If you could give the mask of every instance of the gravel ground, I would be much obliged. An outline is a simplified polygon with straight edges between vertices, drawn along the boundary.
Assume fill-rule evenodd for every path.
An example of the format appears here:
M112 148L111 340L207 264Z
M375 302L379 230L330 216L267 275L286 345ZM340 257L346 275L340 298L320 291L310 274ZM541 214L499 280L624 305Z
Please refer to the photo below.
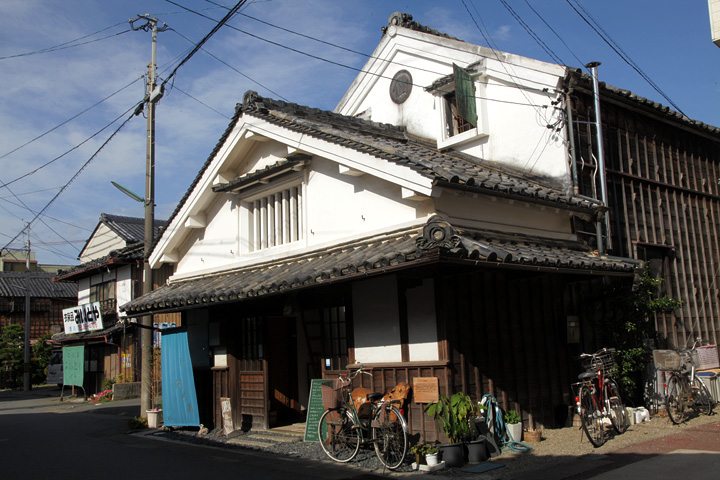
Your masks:
M580 428L575 427L545 430L541 441L527 444L533 449L526 452L505 451L489 461L503 465L503 467L482 474L483 479L492 480L511 477L519 473L542 469L588 454L605 454L641 442L683 431L696 426L716 422L720 419L717 413L710 416L693 416L683 425L673 425L667 417L659 415L652 416L651 420L640 424L631 425L623 435L611 435L606 444L599 448L593 448ZM194 443L240 449L249 448L228 442L228 437L222 436L218 430L200 436L197 431L187 430L162 430L153 433L170 439L186 441ZM301 442L297 443L279 443L262 450L287 456L322 461L332 461L325 454L317 442ZM371 448L361 448L357 457L348 464L377 474L386 472ZM477 477L478 473L468 473L459 468L441 470L425 474L437 478L448 478ZM240 437L251 439L255 435L273 435L272 431L252 431L247 433L233 432L229 438ZM407 464L399 468L400 475L407 472L412 472L411 460L408 455Z

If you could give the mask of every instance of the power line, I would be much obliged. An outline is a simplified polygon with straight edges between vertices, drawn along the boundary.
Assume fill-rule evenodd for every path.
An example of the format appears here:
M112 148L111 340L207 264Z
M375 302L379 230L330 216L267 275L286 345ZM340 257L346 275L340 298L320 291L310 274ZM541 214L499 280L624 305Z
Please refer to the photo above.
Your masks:
M499 0L500 2L533 39L555 62L563 66L565 63L540 37L505 0Z
M182 67L197 51L201 49L204 44L232 17L247 0L240 0L213 28L199 43L197 43L190 53L179 63L171 73L163 82L161 85L161 90L174 76L180 67ZM169 0L165 0L181 8L186 8L178 4Z
M570 0L565 0L571 7L600 37L619 57L642 77L651 87L671 104L678 112L687 117L687 116L660 88L656 83L649 78L640 68L622 49L592 16L584 7L575 0L576 5L593 21L591 22L572 4Z
M127 110L92 135L70 149L60 155L36 168L6 183L0 184L0 188L6 188L10 185L16 182L34 174L65 156L73 151L77 149L101 133L125 115L130 110ZM131 109L137 108L134 105Z
M52 52L75 47L88 44L93 43L110 38L124 34L129 32L131 30L127 30L97 39L71 45L70 44L117 26L125 23L123 22L105 28L91 34L54 46L30 52L1 57L0 60L2 60L27 56Z
M55 201L70 185L97 156L100 152L114 137L135 115L134 110L142 103L138 103L123 113L126 114L131 111L133 112L107 139L60 190L27 225L27 226L20 231L3 249L4 249L13 242L21 235L36 221L41 217L44 213Z
M290 102L285 97L269 88L258 81L250 77L237 69L218 57L202 47L202 51L213 58L234 71L264 89L270 92L274 95L276 95L284 100ZM170 30L174 32L181 37L189 42L194 44L194 42L176 30L171 28ZM214 111L216 111L210 107L207 107ZM186 95L191 96L187 92ZM200 103L198 99L194 99ZM208 105L202 104L206 106Z
M227 27L261 41L317 60L357 72L391 80L393 78L380 74L367 71L359 68L344 64L315 55L264 38L236 27L227 23ZM536 105L530 102L526 103L503 100L485 97L476 96L473 98L501 103L514 105L529 106L537 109L547 107L547 105ZM164 0L197 15L212 21L216 20L203 14L178 4L170 0ZM410 85L424 89L426 86L415 84ZM501 63L504 61L498 59ZM507 71L506 73L512 77Z
M527 5L535 14L547 27L562 43L577 61L580 66L584 66L587 62L581 61L574 52L567 44L564 40L552 27L538 12L527 0L524 1Z
M85 113L116 95L124 90L128 88L139 80L144 77L141 76L110 95L106 97L82 111L73 116L47 131L10 151L0 156L0 160L6 157L30 144L61 127ZM1 189L4 185L0 185Z

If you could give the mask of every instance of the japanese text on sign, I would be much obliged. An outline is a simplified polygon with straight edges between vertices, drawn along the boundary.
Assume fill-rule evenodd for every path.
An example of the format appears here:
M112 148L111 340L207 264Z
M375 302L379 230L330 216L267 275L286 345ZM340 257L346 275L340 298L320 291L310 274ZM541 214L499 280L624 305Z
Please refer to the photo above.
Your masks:
M64 332L67 334L99 330L103 329L102 319L99 302L92 302L94 303L85 304L70 308L63 309L63 318Z

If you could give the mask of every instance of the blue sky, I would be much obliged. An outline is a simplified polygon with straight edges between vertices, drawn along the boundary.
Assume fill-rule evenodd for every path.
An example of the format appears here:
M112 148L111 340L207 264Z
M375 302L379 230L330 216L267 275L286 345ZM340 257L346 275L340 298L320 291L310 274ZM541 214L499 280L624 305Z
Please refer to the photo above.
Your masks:
M712 43L707 2L667 0L458 0L436 1L352 0L250 0L230 23L235 29L224 27L177 74L157 109L156 164L156 218L168 218L220 137L245 91L252 89L263 95L332 111L381 38L381 28L394 10L412 14L416 21L466 41L549 62L560 62L578 68L589 61L601 61L600 80L669 106L674 104L691 118L720 126L720 49ZM143 75L150 59L150 33L129 30L129 19L148 12L172 29L159 34L157 60L159 76L163 78L215 24L178 6L186 7L218 21L234 3L230 0L122 0L3 0L0 4L0 187L0 214L0 246L5 247L32 220L30 241L40 263L76 264L78 254L103 213L143 217L143 207L110 186L111 179L142 195L144 191L146 121L141 115L130 120L93 159L93 155L128 116L126 112L144 97ZM658 92L630 66L576 13L572 6L591 17L664 95ZM24 234L8 245L12 248L24 248ZM91 157L91 161L59 196L60 191ZM275 27L280 27L306 35L299 36ZM43 215L35 218L57 196ZM544 49L528 31L542 40Z

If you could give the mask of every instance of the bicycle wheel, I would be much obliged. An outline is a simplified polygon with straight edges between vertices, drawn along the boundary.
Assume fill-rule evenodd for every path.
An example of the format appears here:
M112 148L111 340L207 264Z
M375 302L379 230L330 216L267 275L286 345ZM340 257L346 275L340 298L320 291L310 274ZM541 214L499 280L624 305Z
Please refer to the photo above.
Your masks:
M679 424L683 422L687 415L684 398L685 388L685 383L681 378L676 375L672 375L670 379L667 383L667 389L665 401L667 413L671 421L675 424Z
M582 385L579 390L580 408L580 415L583 430L593 446L598 447L602 446L606 440L601 409L596 400L589 385Z
M330 458L337 462L345 463L351 460L357 455L361 442L354 424L352 414L348 411L326 410L321 417L318 426L318 437L323 450Z
M695 375L694 380L693 389L692 387L694 406L695 410L702 414L709 415L712 413L713 405L713 400L705 384L699 376Z
M394 406L383 406L378 408L372 423L372 431L373 443L376 454L379 459L388 469L393 470L398 468L403 462L406 456L408 443L407 432L407 424L400 411Z
M610 380L606 386L605 395L606 403L612 425L615 431L619 434L624 433L628 427L628 423L626 411L620 395L618 386L614 380Z

